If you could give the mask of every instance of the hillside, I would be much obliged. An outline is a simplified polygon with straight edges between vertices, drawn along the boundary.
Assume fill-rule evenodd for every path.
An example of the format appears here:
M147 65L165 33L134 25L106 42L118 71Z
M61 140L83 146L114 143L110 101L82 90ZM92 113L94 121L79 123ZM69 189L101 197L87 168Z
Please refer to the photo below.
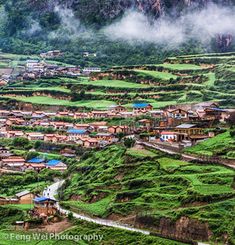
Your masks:
M233 220L234 216L233 208L234 204L234 171L217 165L209 164L195 164L175 159L159 152L136 148L126 149L121 146L112 146L88 156L83 161L73 168L73 172L61 191L60 195L64 200L63 204L65 207L78 212L83 212L93 216L106 217L141 227L147 227L158 233L166 236L199 240L216 239L223 240L223 235L228 234L230 241L234 240L233 234L234 226ZM190 231L186 229L185 233L178 234L174 227L179 222L185 220L189 219L190 227ZM194 229L201 229L201 232L195 232ZM171 228L175 231L173 233L169 232Z
M131 109L133 101L146 101L152 104L154 108L161 108L170 105L192 103L196 103L204 101L218 101L222 107L233 107L235 98L234 94L235 90L235 62L234 53L218 54L219 53L211 54L180 56L167 58L164 63L138 66L122 66L114 67L103 72L91 75L91 77L67 78L63 77L53 78L38 79L34 81L20 81L12 82L7 86L1 88L0 93L4 104L6 100L12 102L11 106L21 102L26 102L38 107L43 106L58 106L70 108L100 109L103 110L114 104L121 104ZM26 59L34 56L14 56L10 54L1 54L0 56L3 68L13 64L21 65L25 63ZM6 64L6 57L10 60Z
M0 20L0 47L2 51L23 54L32 54L53 49L61 49L65 54L61 61L78 65L100 65L107 66L111 65L155 63L161 62L169 55L193 54L200 52L216 51L221 52L234 51L234 30L231 23L234 23L233 14L234 1L230 0L224 1L213 0L209 1L182 0L178 1L172 0L132 0L122 1L105 0L91 1L86 0L78 1L69 0L63 1L47 0L41 1L19 0L0 1L1 6L0 10L2 18ZM85 51L97 53L97 57L82 57Z

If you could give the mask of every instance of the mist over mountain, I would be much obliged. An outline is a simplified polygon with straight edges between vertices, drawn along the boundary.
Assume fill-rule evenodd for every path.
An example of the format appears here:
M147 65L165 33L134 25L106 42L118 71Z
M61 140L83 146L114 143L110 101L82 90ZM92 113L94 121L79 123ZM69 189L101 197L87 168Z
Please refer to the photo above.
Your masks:
M5 1L0 1L1 6L0 31L1 40L0 47L5 51L27 53L38 52L42 49L54 48L58 48L75 54L85 50L100 52L100 57L106 57L114 49L123 49L125 45L131 46L131 50L135 51L137 47L142 50L142 54L149 56L147 49L151 46L151 49L163 48L165 53L174 52L180 53L207 52L213 51L222 52L234 50L235 22L235 0L194 0L98 0L94 1L86 0L10 0ZM157 55L156 50L149 55ZM75 44L77 48L73 47Z

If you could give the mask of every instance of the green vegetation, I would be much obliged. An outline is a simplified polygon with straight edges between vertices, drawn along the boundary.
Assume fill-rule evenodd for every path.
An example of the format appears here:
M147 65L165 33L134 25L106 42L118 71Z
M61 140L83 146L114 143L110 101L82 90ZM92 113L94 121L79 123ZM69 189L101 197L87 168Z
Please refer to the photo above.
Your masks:
M198 155L215 156L221 156L225 158L228 158L235 159L235 153L234 155L235 147L235 138L231 136L230 132L228 130L227 132L220 134L213 138L207 140L185 150L186 152Z
M105 109L110 106L114 104L116 104L115 103L111 101L101 100L100 101L92 100L88 101L88 100L72 102L72 101L56 99L50 97L42 96L36 96L22 97L18 96L16 97L12 97L8 96L7 98L15 99L16 100L31 103L35 104L48 105L57 105L68 106L81 107L85 107L99 109Z
M178 71L184 70L182 71L187 70L202 70L203 68L197 65L193 64L179 64L177 63L173 64L169 64L165 63L160 65L161 66L168 69L173 70L180 70Z
M134 70L141 74L145 74L151 76L155 78L163 79L164 80L168 80L172 78L172 79L176 79L177 77L177 76L167 72L150 71L148 71L150 70Z
M144 88L148 87L147 85L135 83L127 82L119 80L99 80L97 81L82 81L81 84L87 85L100 86L105 87L122 88Z
M218 165L190 163L175 159L167 155L157 151L133 148L127 149L121 146L112 146L99 152L94 153L76 165L76 169L67 181L63 189L62 196L64 206L69 209L78 211L101 217L106 217L112 214L128 218L135 214L139 217L150 216L157 222L153 227L157 227L156 225L161 217L170 217L174 220L182 216L184 211L189 217L194 218L194 213L189 213L195 203L202 203L203 207L198 207L198 216L203 217L203 213L206 209L207 218L199 219L208 222L209 226L213 233L212 239L221 238L221 231L227 232L227 228L231 231L233 226L231 223L231 218L234 213L231 208L224 213L224 218L217 222L217 227L214 226L215 222L214 212L211 206L219 207L222 200L227 202L230 208L235 196L235 192L233 188L235 175L234 171ZM233 233L229 232L230 240ZM223 209L219 212L223 214Z

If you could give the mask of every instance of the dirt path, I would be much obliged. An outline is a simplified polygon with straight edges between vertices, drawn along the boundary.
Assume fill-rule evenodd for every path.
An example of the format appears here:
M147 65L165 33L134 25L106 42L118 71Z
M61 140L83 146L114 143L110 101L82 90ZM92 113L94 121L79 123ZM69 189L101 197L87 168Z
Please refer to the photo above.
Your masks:
M62 232L66 230L72 226L72 224L66 219L63 220L63 221L55 223L53 223L43 226L45 227L40 228L40 232L53 233L57 233L57 234ZM30 229L30 231L38 231L38 229Z

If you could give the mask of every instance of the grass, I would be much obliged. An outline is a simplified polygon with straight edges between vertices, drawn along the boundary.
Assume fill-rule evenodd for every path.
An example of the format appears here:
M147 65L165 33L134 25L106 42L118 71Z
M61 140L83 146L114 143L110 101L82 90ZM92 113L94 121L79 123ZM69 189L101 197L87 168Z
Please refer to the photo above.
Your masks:
M104 87L121 88L135 88L139 89L141 88L145 88L149 87L148 85L137 83L128 82L120 80L99 80L97 81L84 81L80 82L80 84L89 85L100 87Z
M148 150L142 149L131 148L127 150L126 154L139 157L155 157L156 155L156 154Z
M33 208L33 204L9 204L11 205L6 205L3 207L13 207L13 208L25 211L31 210Z
M62 100L44 96L36 96L22 97L18 96L14 97L9 96L5 96L5 98L8 98L20 101L34 104L49 105L66 106L83 107L87 107L97 109L106 109L112 105L116 104L114 103L116 102L104 100L90 100L78 101L74 102L66 100Z
M79 201L66 201L61 204L69 207L73 210L75 210L79 212L83 212L88 213L88 214L102 217L106 212L108 208L108 206L113 198L113 196L108 196L96 202L92 203L86 203Z
M150 70L134 70L137 72L141 74L152 76L152 77L164 80L168 80L172 78L172 79L176 79L177 77L177 76L167 72L150 71L148 71Z
M163 158L158 159L158 163L159 162L161 167L166 170L170 169L174 168L172 169L177 168L181 166L188 165L190 164L190 163L183 161L177 160L170 158L165 157Z
M235 147L235 139L230 136L230 132L228 130L227 132L220 134L213 138L211 138L196 145L192 147L188 148L185 149L185 152L192 153L192 154L201 155L212 156L216 154L220 151L222 151L222 155L223 157L227 157L226 154L230 151L229 149L233 147Z
M35 91L39 91L43 90L52 91L67 92L71 92L71 90L64 87L57 86L47 87L31 86L26 86L24 87L15 87L14 89L20 90Z
M202 70L203 68L197 65L193 64L168 64L166 63L158 65L168 69L173 70L178 70L180 71L185 70Z
M208 75L208 81L205 83L203 84L210 86L214 86L214 83L216 79L215 75L216 74L211 72L209 73L208 73L207 77Z
M156 214L162 217L171 217L175 220L184 215L183 210L189 211L188 217L195 217L190 213L190 209L196 203L200 203L204 208L208 208L207 214L208 218L204 220L212 225L211 229L219 237L220 235L210 222L214 215L214 210L207 207L213 203L218 205L222 200L230 200L235 194L233 187L235 172L232 170L222 166L210 164L204 164L190 163L172 158L172 157L161 152L155 151L150 153L147 149L143 150L132 148L126 150L120 146L112 146L93 154L85 160L78 163L76 173L71 174L70 181L64 191L65 204L73 207L79 211L102 217L106 217L110 215L130 216L134 214L144 214L147 209L149 214L154 216ZM108 196L96 202L89 203L100 193L109 193ZM222 220L218 225L224 233L229 226L226 220ZM81 198L79 201L70 200L70 195L77 195ZM222 213L229 215L223 211Z

